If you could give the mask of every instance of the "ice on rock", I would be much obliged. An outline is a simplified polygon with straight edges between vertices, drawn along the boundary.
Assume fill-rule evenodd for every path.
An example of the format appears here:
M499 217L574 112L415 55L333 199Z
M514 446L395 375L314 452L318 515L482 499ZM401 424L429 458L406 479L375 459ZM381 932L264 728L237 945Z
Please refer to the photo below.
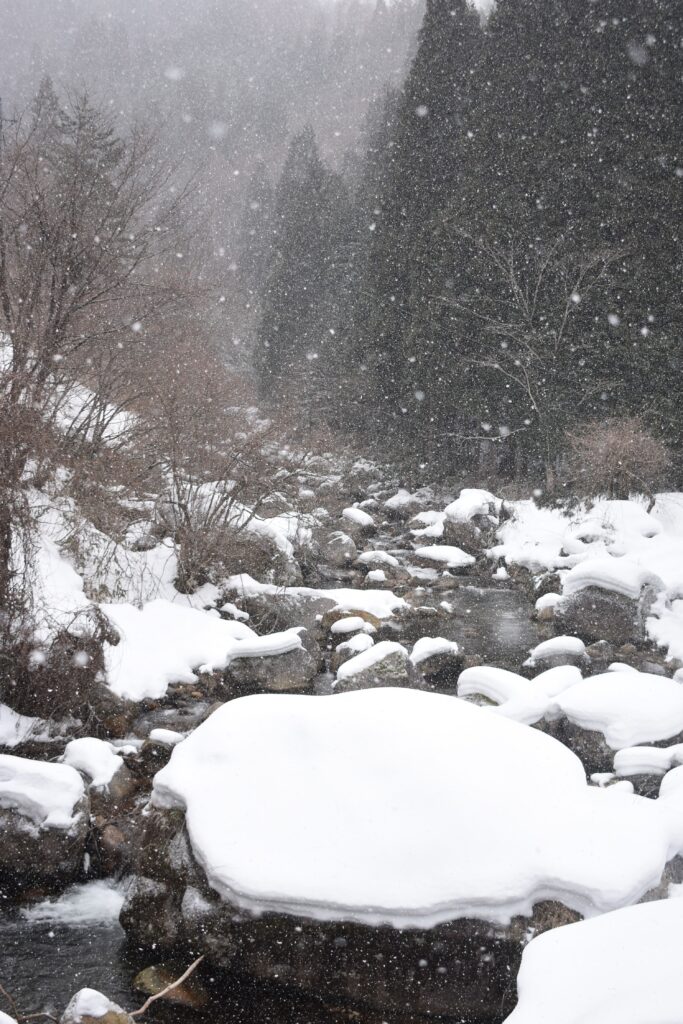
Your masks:
M125 890L125 883L105 879L70 886L59 898L40 902L22 910L21 917L33 923L56 923L76 926L117 923L124 900Z
M17 1021L6 1013L0 1010L0 1024L17 1024Z
M362 552L356 560L356 564L385 565L396 567L400 564L396 557L380 549Z
M456 698L409 689L379 688L330 696L262 695L227 702L173 751L170 761L155 777L152 802L157 808L184 809L192 850L213 888L231 904L256 912L274 911L321 919L424 928L466 916L504 924L517 914L529 915L536 901L556 899L587 916L629 905L659 884L665 863L683 844L681 824L682 787L670 786L666 799L655 800L588 786L580 760L555 739Z
M683 930L683 900L670 899L643 903L588 920L547 931L533 940L525 949L517 982L519 1003L505 1024L653 1024L680 1024L683 1001L683 975L680 962L680 937Z
M77 806L84 796L84 783L79 773L70 765L41 762L9 755L0 755L0 808L15 811L37 828L68 830L78 821Z

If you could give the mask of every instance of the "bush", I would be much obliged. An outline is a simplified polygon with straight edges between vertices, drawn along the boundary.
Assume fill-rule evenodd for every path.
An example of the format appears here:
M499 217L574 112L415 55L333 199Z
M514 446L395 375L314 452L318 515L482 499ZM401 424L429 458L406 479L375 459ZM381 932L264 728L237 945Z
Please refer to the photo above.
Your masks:
M641 493L651 496L666 483L671 467L671 459L666 445L649 431L640 418L634 417L588 423L569 435L569 453L570 485L575 493L587 496L605 495L614 499L627 499L631 493Z

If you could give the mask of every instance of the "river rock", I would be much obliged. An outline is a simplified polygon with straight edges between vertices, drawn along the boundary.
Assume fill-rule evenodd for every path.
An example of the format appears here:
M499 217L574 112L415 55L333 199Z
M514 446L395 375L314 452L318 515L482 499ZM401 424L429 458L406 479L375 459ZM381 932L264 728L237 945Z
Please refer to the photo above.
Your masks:
M89 824L89 801L82 778L76 770L68 765L39 762L7 755L0 755L0 797L2 801L0 812L0 877L10 884L25 888L31 884L57 890L76 880L82 870Z
M93 989L84 988L74 995L61 1017L60 1024L134 1024L134 1019L124 1010L101 993Z
M328 537L323 547L322 554L323 559L332 566L338 568L344 568L350 565L357 556L358 552L354 540L346 533L342 531L333 531Z
M134 989L148 996L158 996L172 985L184 972L188 968L181 965L161 964L148 967L137 974L133 982ZM160 1002L165 1002L195 1010L205 1009L209 1002L209 993L194 973L181 984L177 985L160 998Z
M250 615L250 624L259 634L282 631L298 626L302 626L311 633L320 628L320 623L324 615L335 608L335 601L324 597L283 594L254 594L238 598L236 604Z
M642 641L645 637L645 622L652 598L645 587L645 592L638 601L624 595L594 587L587 587L563 598L556 608L555 618L563 632L581 637L586 642L605 640L615 646Z
M456 643L441 639L423 638L415 644L411 656L411 661L418 672L431 687L443 689L450 689L455 687L464 664L464 653Z
M532 918L514 918L508 926L496 926L469 918L430 928L398 929L386 926L370 927L358 923L321 921L284 914L251 915L221 901L192 867L183 878L176 876L170 884L147 879L131 888L121 918L129 938L143 946L172 950L180 947L205 951L211 962L222 968L265 981L295 986L338 1005L340 1000L373 1007L384 1014L439 1015L481 1024L500 1019L501 1008L511 1008L510 979L516 974L527 935L579 920L578 915L555 901L536 905ZM160 851L169 834L157 811L149 819L146 841ZM166 856L160 870L173 876ZM190 848L186 836L182 846Z
M400 644L390 641L382 641L347 661L338 669L334 692L345 692L355 690L362 690L377 687L404 687L416 685L419 681L419 676L404 647Z
M301 630L302 647L285 653L266 657L249 657L234 659L227 668L224 675L226 688L231 696L241 696L253 693L277 692L281 693L305 691L310 689L312 681L322 665L322 654L315 640L306 630Z

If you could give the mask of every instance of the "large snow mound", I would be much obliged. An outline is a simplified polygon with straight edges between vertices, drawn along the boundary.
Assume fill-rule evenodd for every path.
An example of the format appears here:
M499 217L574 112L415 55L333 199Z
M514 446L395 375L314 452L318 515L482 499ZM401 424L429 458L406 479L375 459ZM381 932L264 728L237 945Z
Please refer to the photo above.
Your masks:
M14 810L35 827L69 830L76 822L78 814L75 810L84 793L84 783L79 773L69 765L40 762L11 755L0 755L0 808Z
M681 1024L683 1002L683 975L680 962L680 937L683 930L683 900L673 899L646 903L614 912L594 919L547 931L532 941L525 950L517 983L520 1002L505 1024L647 1024Z
M330 696L260 695L229 701L178 746L155 780L151 802L159 808L184 808L192 848L211 885L229 902L256 912L269 910L325 919L424 927L467 916L505 924L515 914L529 915L538 900L557 899L587 916L628 905L658 884L665 864L683 842L678 818L683 796L675 787L667 799L654 801L613 790L588 787L580 760L555 739L454 697L407 689L381 688Z

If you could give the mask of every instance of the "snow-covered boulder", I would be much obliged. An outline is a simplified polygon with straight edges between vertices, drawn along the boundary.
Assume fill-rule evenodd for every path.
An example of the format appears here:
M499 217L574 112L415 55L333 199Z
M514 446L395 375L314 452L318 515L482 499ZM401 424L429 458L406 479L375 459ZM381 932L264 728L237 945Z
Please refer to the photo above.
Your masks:
M342 517L345 521L348 528L352 529L355 534L368 536L376 532L376 525L372 516L365 510L355 506L345 508L342 512Z
M332 655L330 665L332 672L336 673L341 665L373 646L374 642L371 636L366 632L359 632L343 642L337 645Z
M554 616L564 631L580 637L587 642L605 640L616 646L644 640L646 635L646 621L652 607L654 592L647 586L633 596L615 589L589 585L575 590L563 591L562 600L555 605Z
M533 940L525 950L517 982L519 1003L505 1024L642 1024L679 1024L683 1002L683 974L680 963L680 936L683 929L683 899L670 899L647 903L546 932Z
M465 670L458 680L458 695L462 697L482 696L498 705L497 712L525 724L540 724L580 757L589 773L611 771L615 751L643 744L669 744L683 741L683 687L673 679L628 668L624 671L611 671L583 679L577 666L556 666L528 680L515 673L488 665Z
M337 693L353 690L358 690L374 687L387 687L410 686L418 679L406 650L404 646L394 641L381 641L344 662L338 669L334 686Z
M88 827L88 801L82 776L70 765L40 762L9 755L0 755L0 878L25 885L30 882L61 886L75 879L82 867Z
M474 564L476 560L473 555L469 554L458 547L450 545L429 545L416 548L414 552L416 557L431 564L444 568L462 570Z
M357 556L357 549L354 540L346 533L342 531L334 531L327 538L322 550L322 555L325 562L334 567L341 568L351 564Z
M573 636L557 636L540 643L531 651L528 659L524 664L526 668L540 671L562 665L574 665L585 668L589 664L584 643L580 638Z
M241 696L252 693L271 692L281 693L307 691L322 664L322 653L313 636L304 629L293 629L286 632L258 638L259 643L253 651L246 650L244 657L233 657L224 675L226 685L230 695Z
M502 502L489 492L478 489L463 489L458 498L444 509L442 535L444 543L462 548L467 553L475 555L494 543L496 530L499 524L499 514Z
M461 490L459 497L447 506L444 511L445 519L454 522L475 522L482 517L497 524L502 504L501 500L486 490L473 488Z
M410 656L410 661L420 674L431 686L441 688L451 688L455 686L463 664L464 656L462 651L457 643L440 637L422 637L413 646Z
M134 1019L128 1013L97 990L85 988L75 994L66 1008L60 1020L60 1024L114 1024L133 1024Z
M390 517L396 519L406 519L413 516L428 503L434 497L428 489L422 489L412 493L404 488L400 488L397 492L383 503L383 510Z
M297 985L325 996L366 1000L385 1010L441 1013L477 1021L495 1018L529 930L578 914L591 915L628 906L659 885L668 859L683 847L682 788L674 785L656 801L634 796L619 788L590 787L579 759L549 736L456 698L406 689L376 689L325 697L262 696L230 701L173 750L169 764L157 775L136 877L121 918L133 941L163 949L178 943L234 970Z

